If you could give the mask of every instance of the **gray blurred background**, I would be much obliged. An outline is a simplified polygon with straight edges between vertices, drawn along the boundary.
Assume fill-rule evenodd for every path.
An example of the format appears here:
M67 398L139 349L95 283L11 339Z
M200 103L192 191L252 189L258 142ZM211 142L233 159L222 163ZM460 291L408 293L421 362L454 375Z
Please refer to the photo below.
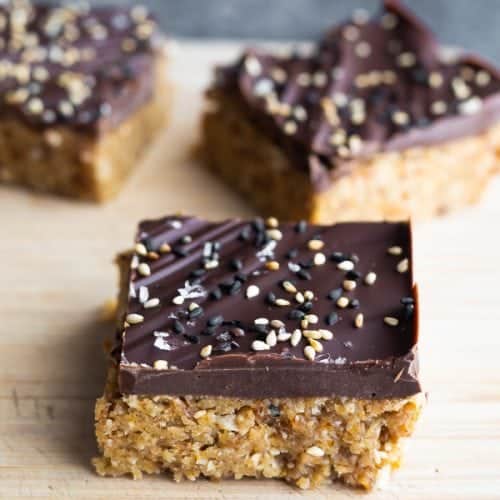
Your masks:
M373 11L381 4L377 0L142 0L142 4L147 5L158 14L162 26L173 35L187 37L216 38L309 39L315 38L330 25L347 17L355 8L360 7ZM445 43L460 46L480 52L495 62L500 62L500 0L407 0L406 3L434 29ZM131 4L134 0L94 0L95 3Z

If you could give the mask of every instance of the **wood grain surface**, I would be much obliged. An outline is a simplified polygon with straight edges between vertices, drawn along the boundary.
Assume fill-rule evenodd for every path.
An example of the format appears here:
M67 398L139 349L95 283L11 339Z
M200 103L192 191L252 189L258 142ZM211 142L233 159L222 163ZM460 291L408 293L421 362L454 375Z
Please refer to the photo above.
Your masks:
M178 211L217 218L235 215L251 215L253 211L192 160L203 89L209 78L212 62L229 60L239 48L236 44L200 44L183 42L173 52L172 77L176 84L176 102L171 126L151 150L118 198L104 207L37 195L14 188L0 187L0 463L0 499L24 497L223 499L347 498L363 495L335 485L304 493L277 481L230 481L175 484L165 477L151 477L137 483L127 478L106 480L95 475L89 463L96 451L93 433L93 403L102 391L104 375L103 339L113 330L100 316L101 305L115 294L117 277L112 261L116 252L129 246L138 220ZM421 290L421 369L429 400L416 434L408 443L405 463L385 489L368 495L372 499L481 499L500 498L500 332L499 256L500 182L495 182L479 206L416 227L416 274Z

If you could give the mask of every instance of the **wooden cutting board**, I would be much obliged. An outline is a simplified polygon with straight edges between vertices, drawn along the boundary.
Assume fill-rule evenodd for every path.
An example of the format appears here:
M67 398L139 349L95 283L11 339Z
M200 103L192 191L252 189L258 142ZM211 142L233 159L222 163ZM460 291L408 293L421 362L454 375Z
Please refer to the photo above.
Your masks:
M137 169L119 197L104 207L37 195L3 186L0 192L0 498L35 497L129 498L226 499L342 498L361 495L338 485L304 493L277 481L230 481L175 484L165 477L152 477L137 483L129 479L105 479L95 476L89 462L96 451L93 433L93 403L102 391L104 375L103 339L113 328L100 317L101 304L115 295L117 276L112 261L116 252L129 246L138 220L178 211L214 218L252 215L252 210L193 161L192 151L197 139L197 125L202 102L202 90L209 79L213 62L230 60L241 47L237 44L181 42L174 50L171 73L176 85L175 107L171 125ZM416 227L416 274L421 290L421 361L424 384L429 393L429 402L414 438L408 442L405 464L385 490L372 493L369 498L414 499L500 498L500 229L500 182L493 184L480 206Z

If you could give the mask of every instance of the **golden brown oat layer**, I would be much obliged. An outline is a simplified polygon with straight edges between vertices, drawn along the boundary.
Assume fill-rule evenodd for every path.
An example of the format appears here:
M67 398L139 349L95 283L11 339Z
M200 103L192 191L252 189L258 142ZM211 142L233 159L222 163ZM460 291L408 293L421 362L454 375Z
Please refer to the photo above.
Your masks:
M171 98L171 89L167 86L164 54L157 53L155 65L155 83L153 97L137 110L116 128L96 138L61 125L43 130L29 127L19 120L9 119L0 123L0 181L29 187L37 191L49 192L71 197L102 202L116 195L123 183L146 148L164 127Z
M176 481L206 477L212 479L253 477L258 478L281 478L305 490L332 480L339 480L349 485L369 489L374 486L381 471L398 467L400 462L400 440L412 433L421 408L422 394L402 399L360 400L349 398L315 398L247 400L227 398L182 397L121 395L116 392L115 370L112 366L105 395L97 401L95 414L97 439L102 455L93 461L98 474L108 476L130 475L137 480L145 473L170 472Z
M234 99L213 91L211 98L212 108L205 114L202 125L204 134L203 151L206 166L237 190L263 214L272 214L283 220L306 219L318 224L352 220L395 220L409 218L424 219L477 202L491 177L500 170L500 124L482 134L431 146L411 148L403 151L378 154L369 159L357 160L350 173L334 181L326 191L318 192L314 191L308 173L292 166L283 152L249 120L247 115Z

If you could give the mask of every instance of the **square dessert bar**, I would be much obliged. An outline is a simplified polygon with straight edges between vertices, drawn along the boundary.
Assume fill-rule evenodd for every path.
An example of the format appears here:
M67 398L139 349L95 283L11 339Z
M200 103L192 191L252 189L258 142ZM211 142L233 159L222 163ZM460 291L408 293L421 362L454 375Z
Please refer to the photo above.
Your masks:
M247 50L235 64L217 69L215 82L208 92L209 108L203 119L205 164L239 191L264 214L293 219L305 218L318 223L352 220L392 220L429 217L477 201L492 175L500 170L500 72L475 56L446 53L426 27L397 1L387 0L380 14L371 19L361 14L328 32L308 55L296 53L281 55L255 50Z
M140 223L134 251L120 256L121 286L117 340L112 356L105 395L97 401L95 417L97 439L102 456L93 461L99 475L142 477L143 473L171 472L175 480L200 478L282 478L305 489L327 480L340 480L348 484L369 489L374 485L380 472L399 466L401 439L412 433L422 405L417 356L417 297L412 278L411 235L408 223L344 223L332 226L280 223L276 219L214 223L191 217L170 217Z
M1 4L0 12L0 181L28 186L36 190L52 192L72 197L101 201L115 195L140 155L164 124L169 95L166 89L165 62L160 36L155 23L144 7L87 7L83 2L73 5L52 5L19 1Z

